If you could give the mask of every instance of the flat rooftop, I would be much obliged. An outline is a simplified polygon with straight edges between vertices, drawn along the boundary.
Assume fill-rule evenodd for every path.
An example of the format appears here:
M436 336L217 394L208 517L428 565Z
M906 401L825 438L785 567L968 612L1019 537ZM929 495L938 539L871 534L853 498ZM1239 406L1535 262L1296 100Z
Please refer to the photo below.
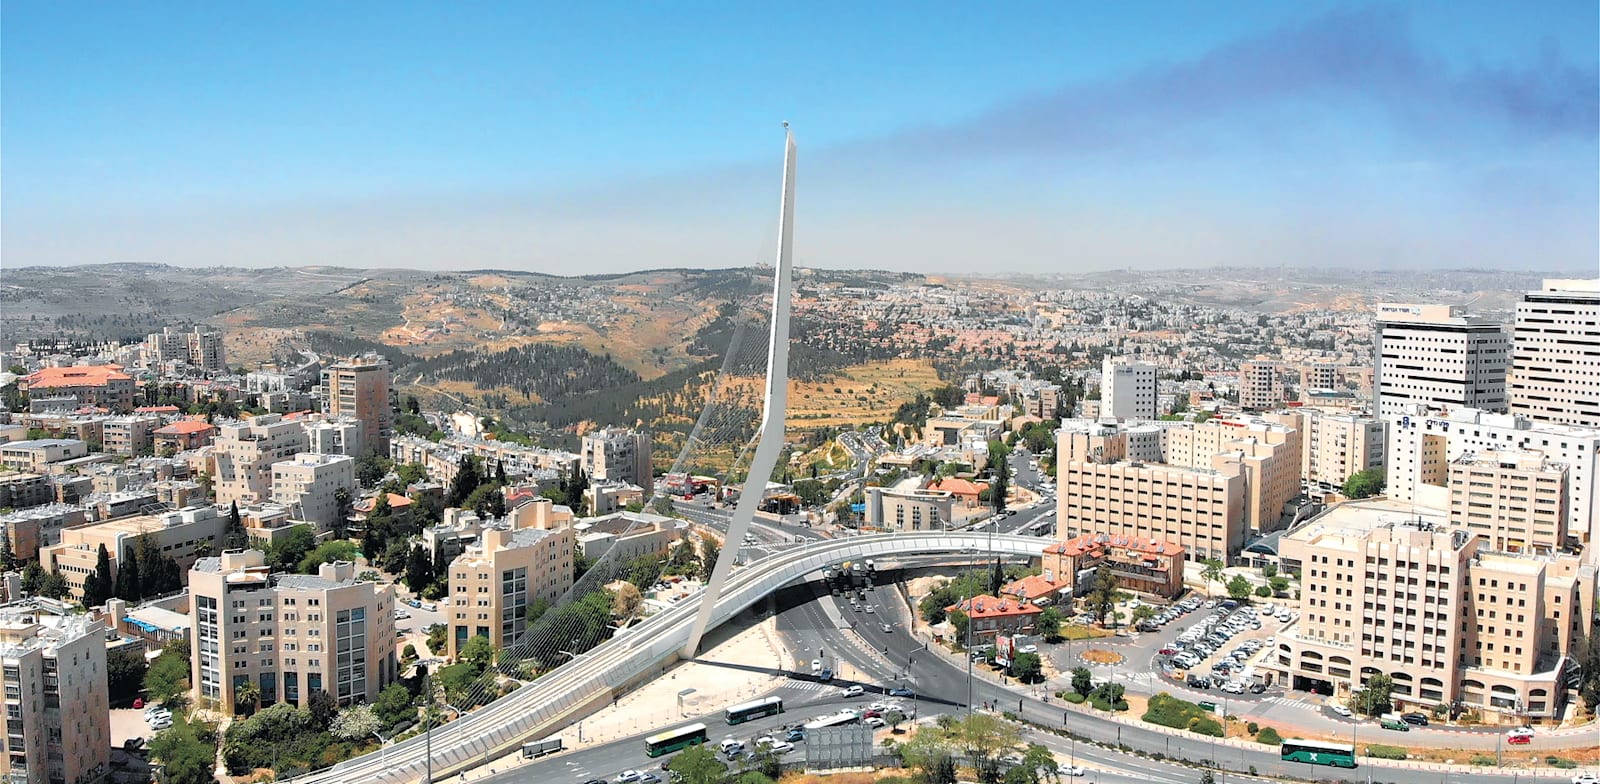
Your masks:
M1388 524L1423 523L1444 527L1448 522L1448 514L1445 510L1384 498L1377 498L1343 502L1332 507L1285 535L1290 538L1304 541L1321 534L1336 533L1360 533L1374 530Z

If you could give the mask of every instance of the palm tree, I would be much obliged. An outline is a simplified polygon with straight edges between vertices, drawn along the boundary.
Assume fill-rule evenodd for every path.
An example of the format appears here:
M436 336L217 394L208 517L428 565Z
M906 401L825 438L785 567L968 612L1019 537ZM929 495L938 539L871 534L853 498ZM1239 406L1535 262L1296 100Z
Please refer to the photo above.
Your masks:
M235 713L239 712L239 708L248 706L250 715L258 710L261 693L258 685L251 681L246 681L235 688L234 693Z

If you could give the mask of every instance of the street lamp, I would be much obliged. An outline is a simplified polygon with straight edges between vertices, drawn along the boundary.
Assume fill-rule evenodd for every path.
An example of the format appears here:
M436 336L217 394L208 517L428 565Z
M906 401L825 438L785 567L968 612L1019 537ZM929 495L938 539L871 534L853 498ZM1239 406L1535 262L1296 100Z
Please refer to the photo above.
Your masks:
M392 738L386 737L374 729L371 734L378 738L382 744L380 747L380 761L386 765L386 747L392 742Z

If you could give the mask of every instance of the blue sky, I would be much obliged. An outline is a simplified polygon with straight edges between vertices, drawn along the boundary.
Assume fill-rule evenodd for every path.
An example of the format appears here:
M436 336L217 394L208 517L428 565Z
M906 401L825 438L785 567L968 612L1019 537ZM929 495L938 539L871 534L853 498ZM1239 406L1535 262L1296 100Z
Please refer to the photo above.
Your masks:
M1216 265L1459 266L1591 271L1600 266L1600 13L1595 2L1355 4L1317 2L946 4L416 3L54 3L24 0L0 6L0 174L0 259L6 266L131 261L183 264L498 267L570 274L656 267L745 265L772 255L783 119L793 122L801 147L796 254L802 265L938 271L1062 271Z

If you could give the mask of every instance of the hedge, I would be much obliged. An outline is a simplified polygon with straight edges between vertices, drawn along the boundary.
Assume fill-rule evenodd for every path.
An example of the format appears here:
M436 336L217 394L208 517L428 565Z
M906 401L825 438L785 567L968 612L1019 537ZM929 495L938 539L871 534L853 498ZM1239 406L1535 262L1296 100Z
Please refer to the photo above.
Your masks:
M1275 728L1269 726L1260 729L1260 731L1255 735L1257 742L1274 746L1278 746L1282 744L1283 740Z
M1407 759L1407 753L1405 749L1400 747L1380 744L1369 744L1366 748L1366 752L1367 756L1383 759L1394 760L1403 760Z

